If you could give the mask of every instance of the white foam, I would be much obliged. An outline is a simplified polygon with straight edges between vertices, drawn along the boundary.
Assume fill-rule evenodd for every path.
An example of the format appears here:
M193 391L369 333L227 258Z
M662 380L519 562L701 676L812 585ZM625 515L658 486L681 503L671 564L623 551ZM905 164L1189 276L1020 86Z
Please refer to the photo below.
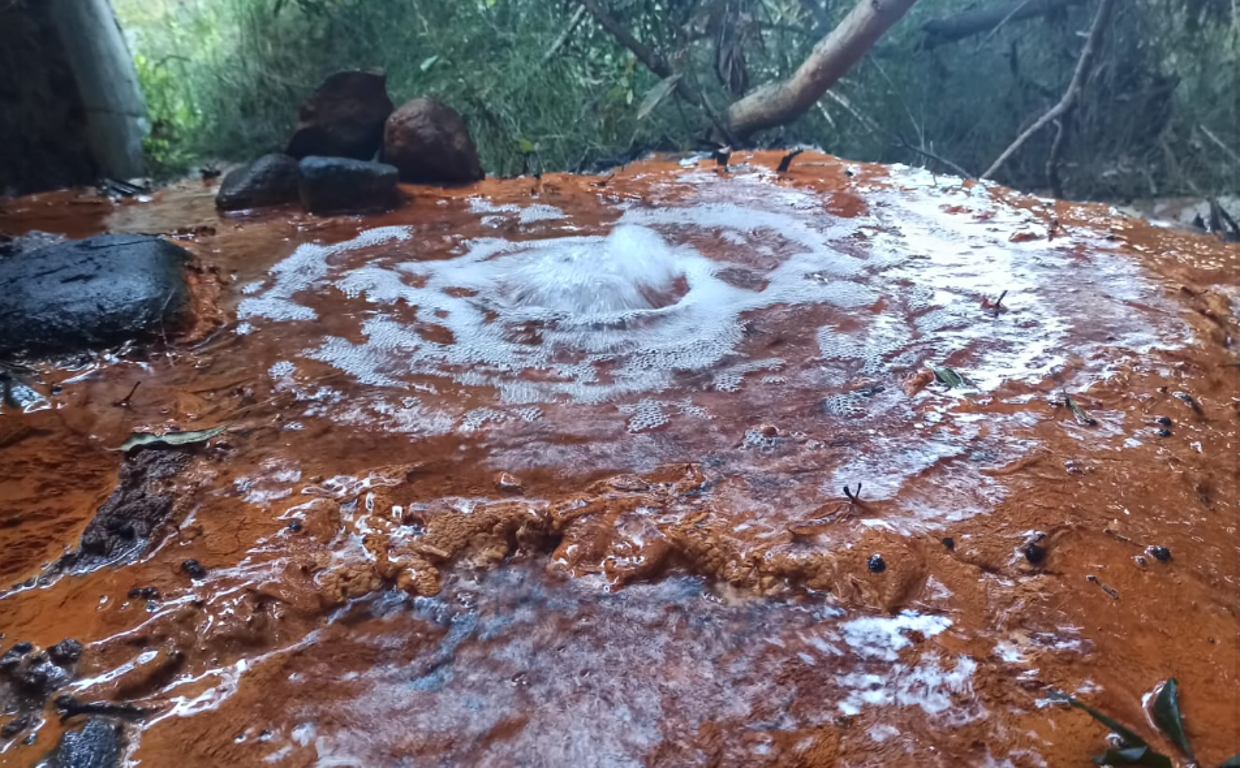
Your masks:
M355 265L335 257L352 250L409 238L409 229L398 227L375 229L346 244L302 246L272 270L273 282L265 291L242 301L240 315L282 321L315 319L313 306L298 302L298 292L333 288L359 303L361 343L332 335L304 354L328 363L364 383L381 386L407 386L410 375L448 376L463 385L496 387L502 403L522 405L568 398L593 403L628 393L661 391L671 384L674 372L715 367L742 340L742 314L773 305L824 302L847 308L873 302L875 292L844 277L856 273L856 261L825 246L824 236L790 215L716 204L681 210L630 210L609 237L562 237L516 242L495 238L475 239L456 259L398 262L384 255ZM734 286L716 276L722 265L685 246L673 246L643 222L683 230L727 231L744 240L757 231L778 233L786 242L761 291ZM720 390L734 390L748 371L778 369L782 360L745 361L718 371ZM451 331L451 341L432 340L417 332L416 323L432 323ZM470 207L508 211L479 201Z

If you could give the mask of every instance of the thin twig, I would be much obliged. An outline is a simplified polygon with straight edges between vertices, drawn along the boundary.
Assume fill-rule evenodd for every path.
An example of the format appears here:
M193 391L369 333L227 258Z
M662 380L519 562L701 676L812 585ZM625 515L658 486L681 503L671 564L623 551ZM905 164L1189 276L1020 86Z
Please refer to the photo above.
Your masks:
M1231 161L1240 166L1240 156L1234 150L1229 147L1222 141L1203 124L1198 125L1203 134L1207 137L1225 153Z
M994 162L980 177L984 179L990 178L1032 137L1053 121L1063 118L1074 109L1084 85L1092 70L1092 65L1102 37L1115 5L1115 0L1101 0L1086 42L1081 52L1075 71L1067 89L1059 102L1037 120L1016 139Z
M661 78L668 79L677 74L664 56L640 41L597 0L582 0L582 4L600 26L637 57L648 69ZM733 134L723 120L701 93L691 85L686 77L680 77L675 84L676 92L692 104L702 109L714 125L728 140L734 146L738 145Z
M578 5L576 9L571 16L568 24L543 56L541 63L544 66L550 62L567 43L575 30L585 16L586 10L585 5Z
M1023 0L1014 6L1010 12L1002 19L996 25L979 44L979 48L983 46L999 32L1006 23L1012 19L1015 15L1026 7L1033 0Z
M873 120L856 110L846 98L833 90L827 92L826 96L841 106L863 125L873 132L884 135L902 147L929 159L940 163L950 168L963 178L974 178L972 174L959 165L930 151L920 148L907 141L903 136L882 126ZM821 104L819 109L825 111Z

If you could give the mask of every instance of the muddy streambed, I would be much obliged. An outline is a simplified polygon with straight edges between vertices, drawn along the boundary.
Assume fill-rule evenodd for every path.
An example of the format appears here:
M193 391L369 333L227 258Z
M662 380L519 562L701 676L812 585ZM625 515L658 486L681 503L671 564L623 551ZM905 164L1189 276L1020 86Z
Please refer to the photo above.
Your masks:
M208 185L187 184L123 204L65 192L7 202L0 223L9 231L158 233L174 239L198 257L206 309L192 338L39 364L39 399L0 415L1 651L25 641L45 650L71 637L83 651L42 694L7 697L4 722L25 717L29 727L0 741L0 765L30 766L92 716L122 729L125 764L153 766L673 766L1088 765L1106 730L1047 695L1062 689L1107 710L1174 755L1147 720L1141 699L1165 678L1177 677L1188 730L1204 766L1240 751L1237 639L1240 249L1113 215L1104 207L1045 202L986 185L808 154L780 175L777 154L757 153L722 173L709 162L648 162L601 177L492 180L458 191L405 188L413 203L384 216L319 219L287 209L220 219ZM118 486L131 506L158 499L169 519L119 562L59 561ZM204 445L114 452L135 430L225 428ZM949 387L927 365L945 366L966 380Z

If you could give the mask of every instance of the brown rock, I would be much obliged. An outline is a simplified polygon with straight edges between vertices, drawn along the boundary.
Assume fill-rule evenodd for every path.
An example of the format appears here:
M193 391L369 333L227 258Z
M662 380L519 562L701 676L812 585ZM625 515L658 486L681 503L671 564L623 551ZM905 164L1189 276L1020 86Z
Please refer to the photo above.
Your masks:
M288 155L268 154L245 166L235 169L225 176L217 193L216 204L220 210L238 210L278 204L298 200L298 161Z
M299 193L302 204L308 211L317 215L327 215L380 212L397 207L401 200L397 185L397 169L387 164L361 161L349 158L312 156L304 159L299 164L300 178Z
M473 140L463 119L453 108L432 99L417 99L402 106L387 119L384 134L384 161L398 168L401 180L408 182L447 185L467 184L481 180L484 176Z
M385 121L394 109L386 90L386 76L380 71L340 71L327 77L301 107L298 126L285 153L299 159L313 155L343 157L364 160L372 159L381 146Z

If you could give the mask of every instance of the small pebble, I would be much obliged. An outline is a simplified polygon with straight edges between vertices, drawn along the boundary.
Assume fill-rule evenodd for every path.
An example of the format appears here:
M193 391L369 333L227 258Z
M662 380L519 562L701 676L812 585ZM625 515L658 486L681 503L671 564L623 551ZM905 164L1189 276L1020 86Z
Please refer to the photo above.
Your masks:
M183 571L193 579L201 579L205 577L207 573L206 569L195 559L188 559L182 563L181 567Z
M160 600L161 596L158 590L154 587L148 586L139 587L135 586L128 591L128 599Z
M874 554L868 559L867 566L869 571L876 574L884 572L887 567L883 557L879 554Z
M1166 547L1158 546L1150 546L1146 551L1154 558L1162 562L1167 562L1171 560L1171 553Z
M1172 419L1166 416L1157 416L1154 421L1158 424L1165 427L1171 427L1173 423Z
M1168 429L1164 428L1161 428L1157 430L1156 434L1160 437L1166 438L1172 436L1172 432Z
M946 537L941 540L941 542L948 551L954 551L955 545L954 539L951 537Z
M299 532L303 529L303 525L301 521L293 520L288 525L288 530L295 533Z
M1036 565L1041 563L1045 560L1047 553L1046 548L1034 543L1029 543L1022 548L1022 553L1028 562Z
M500 472L495 476L494 481L495 485L499 490L510 491L520 491L523 485L520 479L513 475L507 472Z

